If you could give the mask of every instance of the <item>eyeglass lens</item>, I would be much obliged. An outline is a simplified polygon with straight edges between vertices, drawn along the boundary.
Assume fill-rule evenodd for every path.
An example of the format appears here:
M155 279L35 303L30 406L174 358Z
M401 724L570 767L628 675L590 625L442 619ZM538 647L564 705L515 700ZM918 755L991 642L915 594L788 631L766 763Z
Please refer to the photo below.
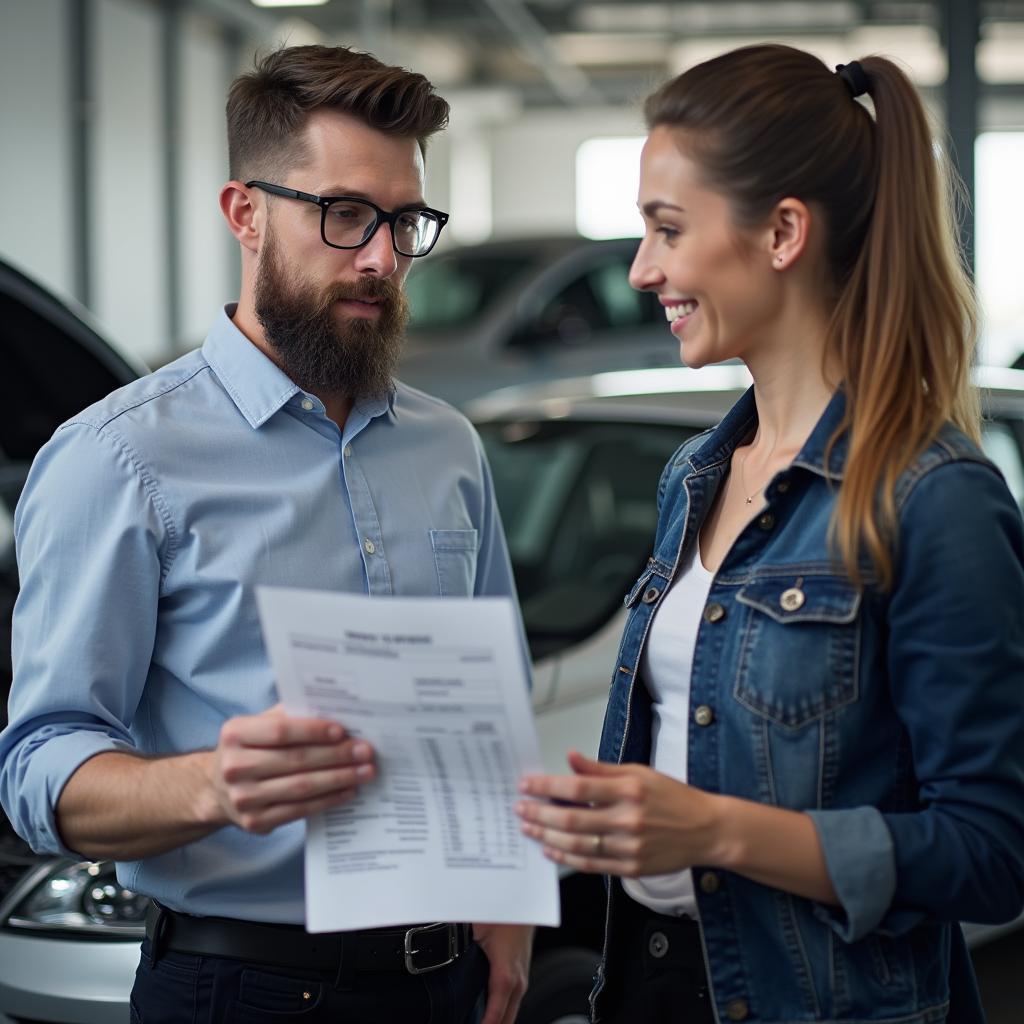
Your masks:
M325 238L331 244L343 247L356 247L365 243L377 227L378 215L374 208L357 200L344 200L331 203L327 208L324 223ZM426 211L408 210L398 215L393 225L394 246L399 253L410 256L419 255L429 250L436 239L440 229L437 218Z

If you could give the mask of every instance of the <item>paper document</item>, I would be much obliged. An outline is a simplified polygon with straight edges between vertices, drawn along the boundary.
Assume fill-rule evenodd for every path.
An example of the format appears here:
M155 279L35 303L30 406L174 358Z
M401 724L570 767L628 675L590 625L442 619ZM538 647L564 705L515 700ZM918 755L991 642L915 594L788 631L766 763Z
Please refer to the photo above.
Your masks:
M312 932L434 921L477 921L555 925L560 922L557 867L543 856L538 844L522 836L514 807L520 775L543 770L512 601L502 598L463 599L375 597L260 586L257 598L265 640L283 703L290 713L330 718L375 747L378 774L352 802L308 819L305 858L306 927Z

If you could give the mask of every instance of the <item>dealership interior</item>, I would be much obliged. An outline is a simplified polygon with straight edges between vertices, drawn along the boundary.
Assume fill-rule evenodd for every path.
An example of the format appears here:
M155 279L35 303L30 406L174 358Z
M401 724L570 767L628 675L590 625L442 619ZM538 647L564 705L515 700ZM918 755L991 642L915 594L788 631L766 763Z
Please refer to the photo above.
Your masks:
M1024 296L1019 249L1024 223L1024 0L0 0L0 311L6 291L52 305L116 352L120 361L107 389L198 348L222 306L238 297L239 249L221 217L217 193L228 178L223 106L229 84L259 55L288 44L343 44L426 75L451 106L449 125L427 146L425 200L451 216L434 251L414 268L408 283L412 315L402 378L459 406L476 422L494 470L534 664L534 700L543 742L559 743L570 723L598 734L623 598L651 541L653 483L684 429L694 434L718 419L721 401L746 385L741 366L718 366L714 398L689 397L686 416L669 408L668 387L650 375L652 399L642 408L620 374L658 374L679 364L679 352L660 307L629 289L626 275L644 226L636 205L645 95L672 76L721 52L761 41L787 43L817 54L830 68L873 53L894 57L918 87L961 183L957 229L980 303L980 359L1004 391L1024 388ZM47 912L28 889L26 852L0 834L0 1024L37 1020L52 1024L127 1024L126 1006L98 1008L86 998L21 993L10 972L35 970L22 945L4 946L15 927L39 930ZM1024 923L967 933L989 1024L1016 1024L1024 1018ZM107 985L127 961L111 964L118 937L135 941L144 906L108 874L102 912L73 911L74 949L53 946L71 973L76 954ZM525 1024L584 1024L587 1014L572 1001L594 969L594 934L581 925L578 936L541 948L572 985L540 985ZM994 405L984 447L1024 507L1024 390L1018 400ZM589 434L559 425L585 388L620 402ZM0 514L0 571L15 581L12 514ZM45 877L75 889L74 865L52 863ZM563 916L593 899L593 891L563 892ZM78 401L65 395L44 430L51 431ZM529 443L533 431L545 439L544 461L529 461ZM583 466L593 479L571 487L560 476ZM9 399L30 418L38 392ZM0 463L0 512L14 491ZM608 423L635 425L633 448ZM589 542L570 553L566 523ZM10 650L10 610L0 593L0 611ZM116 930L91 943L104 914ZM563 581L576 572L581 581L570 599ZM14 396L14 380L0 382L0 394Z

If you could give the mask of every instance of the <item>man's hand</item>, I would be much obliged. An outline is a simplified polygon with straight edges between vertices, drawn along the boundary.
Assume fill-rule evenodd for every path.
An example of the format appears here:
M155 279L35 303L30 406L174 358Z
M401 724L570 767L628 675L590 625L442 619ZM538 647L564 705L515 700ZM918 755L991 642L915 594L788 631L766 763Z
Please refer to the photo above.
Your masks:
M513 1024L527 986L534 929L530 926L477 923L473 925L474 935L488 959L490 966L486 1007L481 1024Z
M252 833L265 834L282 824L308 816L351 800L358 786L374 778L373 750L365 741L349 739L341 725L321 719L288 716L279 704L261 714L231 718L222 727L217 747L210 756L207 769L215 801L208 809L210 823L218 825L234 824Z

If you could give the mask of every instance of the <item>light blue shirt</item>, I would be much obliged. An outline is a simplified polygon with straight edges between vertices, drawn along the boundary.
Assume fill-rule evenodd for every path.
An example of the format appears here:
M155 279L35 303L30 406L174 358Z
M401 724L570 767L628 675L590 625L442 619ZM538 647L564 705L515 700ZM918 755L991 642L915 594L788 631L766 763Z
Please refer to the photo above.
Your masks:
M54 808L67 780L85 759L116 749L168 755L214 747L226 718L263 711L279 699L261 639L253 588L265 584L387 595L514 595L513 581L486 460L473 426L449 405L399 383L389 398L357 404L340 431L316 397L301 390L232 325L229 305L200 349L117 391L61 426L34 462L14 520L21 587L13 619L14 677L8 727L0 737L0 799L16 830L36 849L77 856L63 845L55 825ZM186 912L293 924L303 921L303 822L261 837L230 827L160 856L118 865L120 883Z

